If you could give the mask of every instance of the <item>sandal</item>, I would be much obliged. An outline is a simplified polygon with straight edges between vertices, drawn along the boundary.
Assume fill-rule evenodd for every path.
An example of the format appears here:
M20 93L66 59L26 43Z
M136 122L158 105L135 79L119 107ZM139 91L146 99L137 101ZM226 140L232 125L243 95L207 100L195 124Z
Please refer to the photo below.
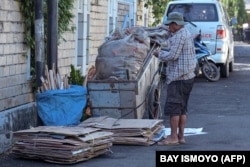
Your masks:
M180 139L179 142L181 144L185 144L186 143L185 139Z
M181 144L185 144L186 142L184 138L180 139L179 135L178 134L179 143Z
M178 145L179 143L179 141L170 141L166 139L160 141L156 144L161 145Z

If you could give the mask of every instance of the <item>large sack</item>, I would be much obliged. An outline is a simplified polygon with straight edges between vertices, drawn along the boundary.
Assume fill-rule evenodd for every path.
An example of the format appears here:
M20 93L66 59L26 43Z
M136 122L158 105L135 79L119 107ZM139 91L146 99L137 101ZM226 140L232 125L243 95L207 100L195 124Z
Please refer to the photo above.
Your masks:
M125 35L125 37L121 38L116 38L107 41L101 45L98 49L98 55L95 62L96 70L96 80L106 80L110 79L125 80L135 80L139 71L142 66L150 48L150 39L146 31L138 27L134 27L131 31L129 35Z

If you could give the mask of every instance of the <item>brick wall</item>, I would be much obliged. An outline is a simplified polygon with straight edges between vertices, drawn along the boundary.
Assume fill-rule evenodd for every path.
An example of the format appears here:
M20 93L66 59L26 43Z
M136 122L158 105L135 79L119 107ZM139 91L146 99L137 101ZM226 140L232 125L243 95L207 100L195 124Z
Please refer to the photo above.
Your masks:
M9 149L12 145L12 132L16 130L29 128L31 126L37 126L37 117L34 103L34 95L32 91L31 81L29 79L29 75L27 75L27 59L25 55L27 54L27 49L24 43L24 25L22 15L21 15L19 6L21 1L13 0L1 0L0 7L0 132L0 154L4 152Z
M20 12L19 5L20 1L8 0L2 0L0 4L0 66L0 111L1 111L34 101L33 95L30 82L27 78L27 60L25 56L27 51L26 47L23 40L24 34L24 25L22 21L22 16Z
M143 25L143 8L144 4L145 3L141 2L139 4L138 2L137 9L137 19L136 17L137 20L136 25Z
M61 75L61 76L65 76L67 74L69 76L71 70L70 67L71 63L73 66L75 63L75 44L76 46L75 42L75 38L76 38L74 33L72 32L68 32L63 35L66 40L67 41L61 41L60 45L58 47L58 65L59 71Z
M24 28L23 19L19 9L20 1L10 0L2 0L0 4L0 75L0 111L1 111L34 101L34 96L32 92L31 82L27 77L27 60L25 56L27 53L27 49L24 43ZM104 41L107 30L107 10L108 12L107 0L91 1L91 3L90 25L89 62L90 65L95 64L95 60L98 53L98 48ZM68 32L63 35L66 40L61 42L58 48L58 64L59 70L62 76L66 74L69 75L70 71L70 65L75 63L75 52L76 42L75 44L76 37L74 32ZM141 18L143 5L138 5L138 11L137 16ZM137 21L136 25L142 25L142 21ZM72 25L75 25L75 19L73 19ZM76 14L76 9L73 10L74 14ZM124 10L127 11L125 5ZM118 6L122 7L122 4ZM74 1L76 6L76 1Z
M106 15L108 15L107 10L108 12L108 1L106 0L97 0L99 1L92 0L91 6L90 23L90 46L89 65L95 65L95 61L96 57L98 54L98 47L103 43L106 36L108 20L107 21L108 16ZM119 14L118 19L119 25L120 27L123 22L124 16L127 12L129 7L125 4L119 3L118 7L120 11ZM142 18L143 3L137 5L137 17ZM143 26L143 24L142 20L137 20L136 22L136 26ZM149 18L149 24L153 24L153 19L152 15L150 14L148 20ZM151 9L149 9L150 13L151 13Z
M118 12L117 21L117 25L118 27L122 27L124 20L124 16L127 15L130 17L131 17L129 12L130 10L130 6L127 4L123 4L125 3L118 2ZM130 22L130 19L128 19L128 22ZM129 26L129 24L125 25L128 26Z
M94 1L91 3L90 26L90 40L89 63L90 65L94 65L95 64L95 60L98 53L98 47L103 43L106 36L107 28L107 24L108 1L106 0L100 0L96 1Z
M96 1L94 0L91 2L90 17L90 30L89 51L89 67L95 64L95 60L98 53L98 47L103 43L106 36L107 28L107 16L108 6L107 8L108 1L106 0L100 0ZM69 77L70 71L70 66L71 64L75 64L75 58L76 36L75 32L68 32L63 35L63 36L66 41L61 41L61 42L58 48L58 65L60 73L63 76L67 74ZM73 1L75 2L74 6L75 6L73 13L76 15L76 2L78 1ZM76 24L76 19L72 19L72 25L75 26Z
M24 42L24 25L22 16L20 12L20 0L1 0L0 7L0 131L2 132L0 135L0 154L10 148L12 143L12 136L10 132L17 130L24 129L37 125L37 117L34 94L32 90L32 85L29 74L28 67L29 61L26 56L28 52L28 49ZM95 64L95 60L98 53L98 49L101 44L103 44L107 31L107 22L108 0L92 0L91 3L90 24L89 63L90 65ZM58 65L60 73L63 76L70 73L70 65L75 63L75 58L76 36L74 32L68 32L63 35L66 40L61 42L58 48ZM74 1L75 5L74 14L76 14L76 0ZM75 25L75 19L72 20L72 25Z

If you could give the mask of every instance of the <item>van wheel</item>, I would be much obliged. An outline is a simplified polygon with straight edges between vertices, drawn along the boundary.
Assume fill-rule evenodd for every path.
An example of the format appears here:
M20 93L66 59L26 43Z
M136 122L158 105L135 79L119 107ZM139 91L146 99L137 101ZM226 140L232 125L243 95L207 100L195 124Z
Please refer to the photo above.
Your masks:
M226 78L230 77L229 76L229 64L228 59L225 64L221 65L220 71L221 73L221 77Z
M232 60L229 64L229 72L233 72L234 68L234 60Z

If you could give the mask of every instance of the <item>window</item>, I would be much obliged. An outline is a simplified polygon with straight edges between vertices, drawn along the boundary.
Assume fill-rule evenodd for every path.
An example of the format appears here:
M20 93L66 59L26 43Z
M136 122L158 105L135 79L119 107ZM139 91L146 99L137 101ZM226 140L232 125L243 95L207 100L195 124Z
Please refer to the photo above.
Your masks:
M168 13L173 12L179 12L183 14L184 18L186 21L197 22L211 22L218 21L218 16L216 8L217 7L213 4L203 4L205 3L200 4L196 3L198 4L174 4L170 6L170 10L168 10Z
M84 76L86 73L87 66L89 62L89 23L90 19L89 17L90 13L89 8L90 10L90 1L88 0L78 0L77 22L77 30L76 34L77 38L76 51L76 64L78 68L80 68L81 71Z

